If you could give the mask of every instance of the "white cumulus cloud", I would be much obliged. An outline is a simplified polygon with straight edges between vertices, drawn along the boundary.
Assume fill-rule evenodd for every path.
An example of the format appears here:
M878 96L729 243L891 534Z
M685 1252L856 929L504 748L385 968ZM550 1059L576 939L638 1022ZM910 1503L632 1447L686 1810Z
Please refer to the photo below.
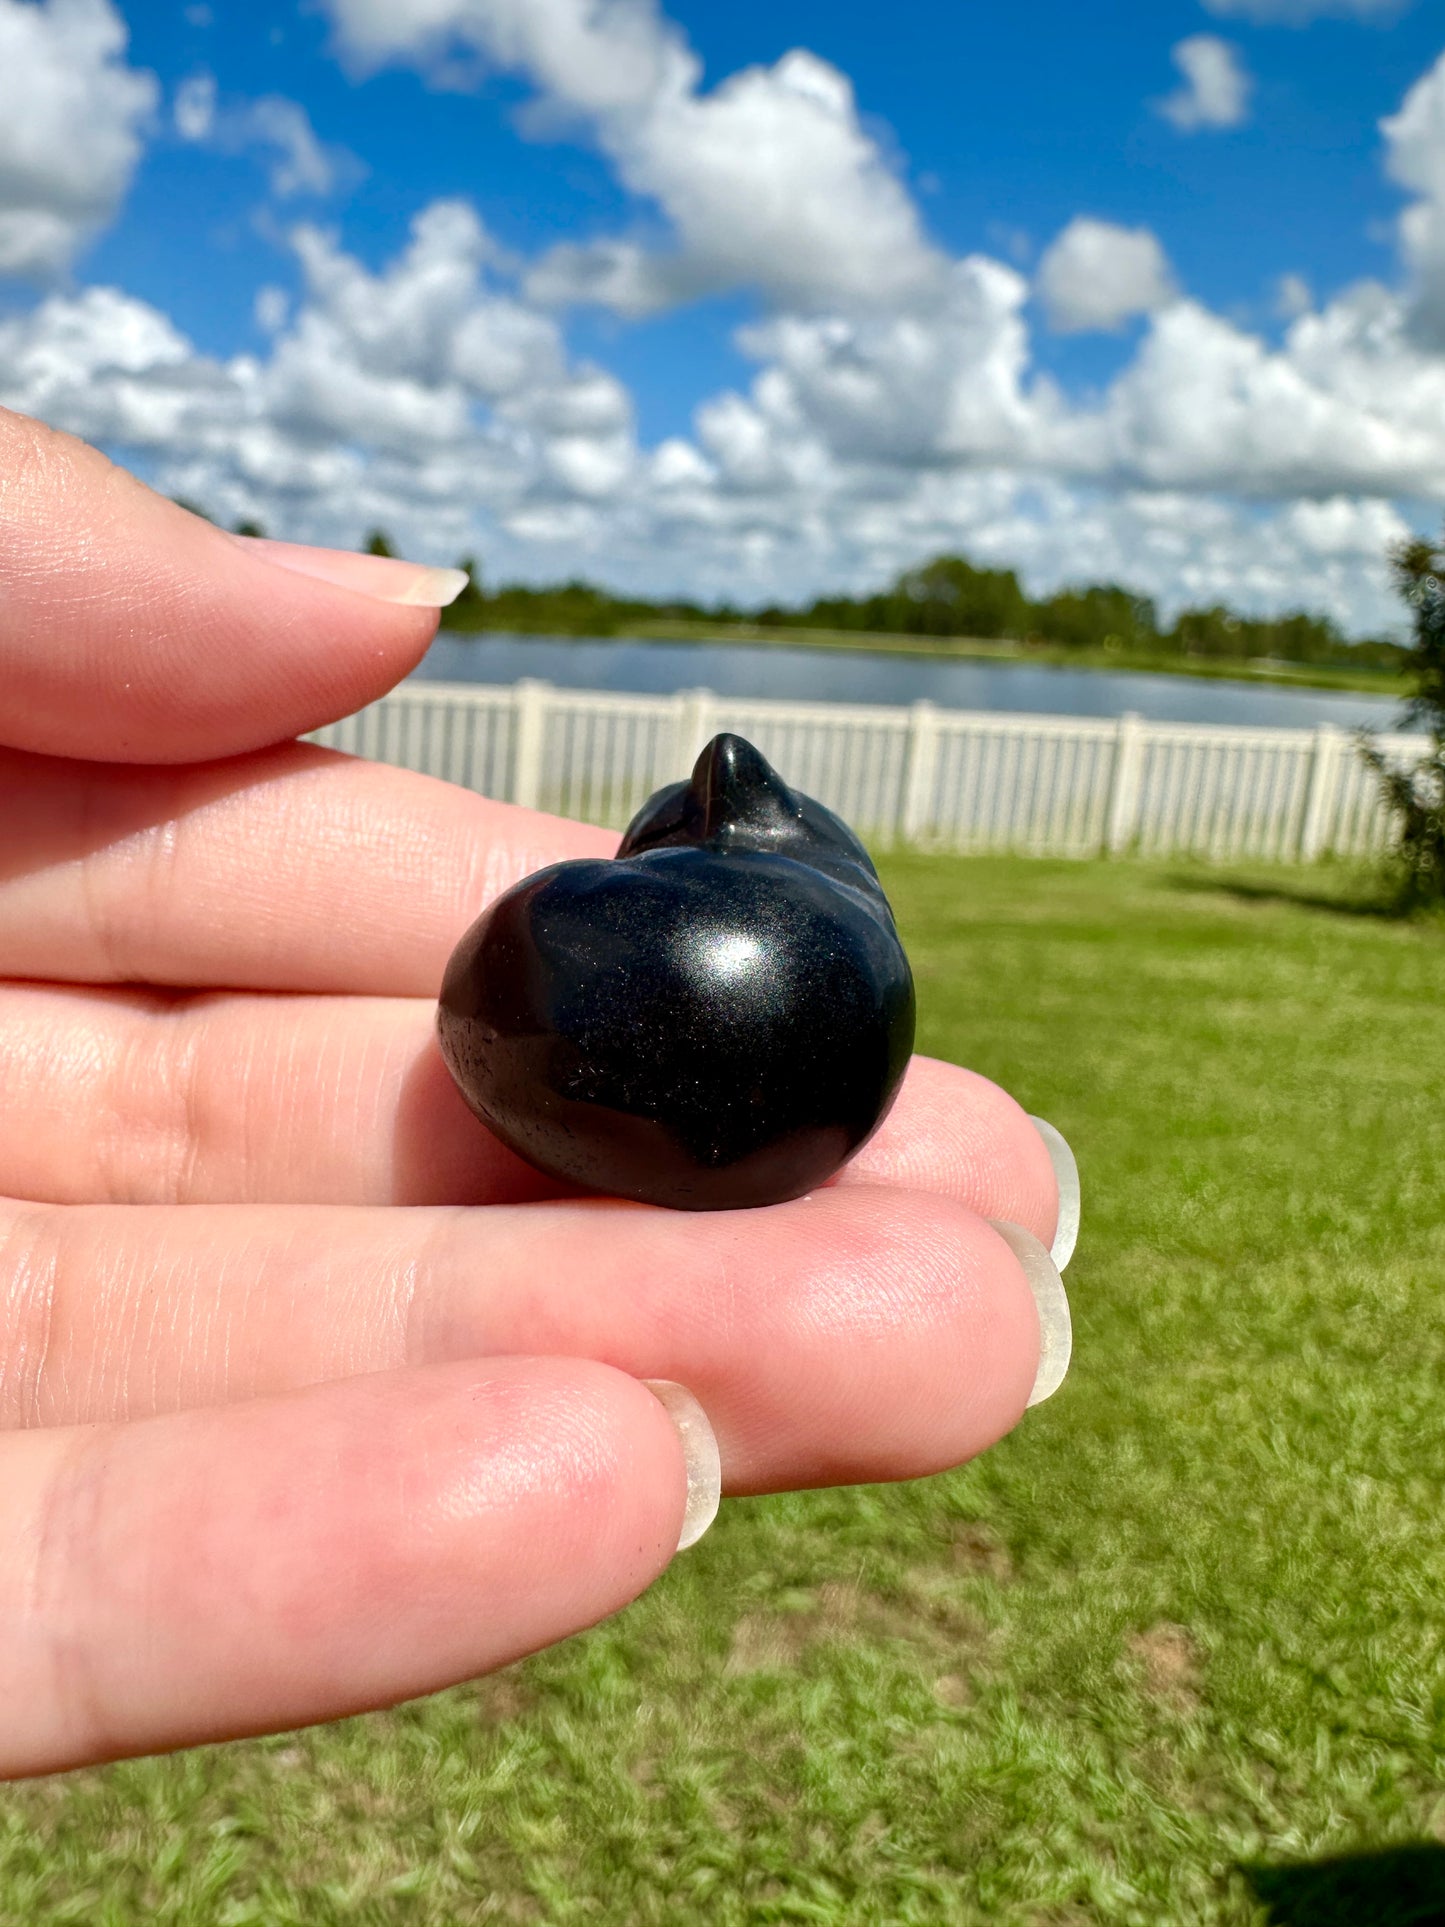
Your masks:
M142 149L143 131L158 98L155 77L126 65L127 30L109 0L0 0L0 274L46 278L66 268L84 243L111 218L127 190Z
M1386 170L1392 178L1418 197L1400 216L1399 229L1402 252L1414 282L1414 323L1424 339L1445 350L1445 57L1443 53L1431 69L1409 90L1398 112L1380 123L1386 142Z
M112 288L52 296L27 315L0 321L0 401L136 458L164 490L201 503L226 520L251 519L301 538L353 543L364 529L383 522L419 553L460 553L477 541L479 520L504 537L512 524L596 517L598 503L616 506L638 464L631 397L606 370L569 361L554 319L529 308L491 280L494 245L469 205L445 200L422 211L401 254L374 274L314 226L298 227L292 239L305 289L292 317L281 299L263 304L274 341L265 359L243 354L222 363L202 355L155 309Z
M800 48L767 67L749 67L702 93L700 64L679 31L644 0L326 0L344 45L356 58L434 62L460 43L499 67L524 71L542 92L529 124L539 130L579 118L589 124L627 188L660 208L671 229L671 246L654 253L615 238L558 248L538 265L530 289L538 300L593 300L635 314L704 292L741 285L760 289L779 305L811 307L893 300L936 279L943 263L926 241L912 200L860 123L850 81L833 66Z
M253 313L257 324L266 334L277 334L283 328L289 316L291 305L290 295L283 288L268 284L260 287L256 292L253 303Z
M214 76L201 72L184 80L176 90L172 116L177 134L186 142L211 146L224 153L239 154L253 149L269 155L269 177L272 193L283 199L299 194L327 196L344 178L356 176L361 164L344 149L324 144L317 136L306 111L299 103L274 94L243 102L220 102Z
M1182 75L1182 85L1158 103L1158 111L1181 132L1193 132L1208 128L1227 128L1242 124L1246 118L1252 83L1240 60L1238 51L1229 43L1211 34L1196 34L1178 42L1171 52L1171 58Z
M1412 0L1203 0L1206 10L1217 16L1242 18L1254 24L1265 25L1305 26L1319 19L1331 18L1352 19L1365 22L1390 20L1402 12Z
M404 58L427 66L444 60L459 44L476 50L498 67L526 71L554 101L589 115L636 111L665 93L674 93L694 83L697 66L680 31L662 17L651 0L324 0L345 51L366 65Z
M180 138L188 142L200 143L209 139L215 127L217 100L217 87L214 77L208 73L200 73L189 77L177 86L173 106L173 121Z
M1105 416L1113 467L1128 479L1168 488L1224 491L1264 499L1315 498L1334 493L1438 497L1445 493L1445 361L1417 353L1407 338L1400 303L1383 291L1366 286L1295 322L1281 350L1193 302L1180 302L1155 318L1137 356L1108 393Z
M1076 217L1053 242L1040 260L1036 285L1052 326L1059 332L1118 329L1128 318L1160 309L1174 296L1174 280L1166 254L1156 236L1146 228L1131 229L1086 217Z
M352 543L378 523L421 556L481 553L489 570L555 577L586 570L644 588L761 599L878 582L926 554L949 548L1021 568L1034 591L1112 575L1174 606L1206 598L1262 608L1310 604L1356 628L1393 618L1383 547L1407 528L1395 502L1445 495L1445 361L1413 338L1400 297L1367 284L1296 320L1279 348L1186 299L1152 314L1139 352L1095 401L1073 402L1034 366L1024 277L984 255L954 263L932 303L899 313L777 314L742 330L738 343L757 368L750 385L703 401L692 434L640 449L630 394L609 371L570 359L557 322L507 286L507 267L471 207L452 200L425 209L397 258L373 272L314 226L293 236L304 288L294 312L268 301L269 350L220 362L204 357L157 310L109 288L53 297L0 325L0 402L37 414L136 459L168 491L301 538Z

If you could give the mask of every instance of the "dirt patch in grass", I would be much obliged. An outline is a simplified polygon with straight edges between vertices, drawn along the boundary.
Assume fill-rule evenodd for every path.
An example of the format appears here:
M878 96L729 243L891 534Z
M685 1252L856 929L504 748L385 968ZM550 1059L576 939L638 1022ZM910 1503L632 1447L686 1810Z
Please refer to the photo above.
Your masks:
M1012 1580L1014 1571L1012 1558L1008 1549L996 1531L983 1520L959 1521L951 1536L951 1550L954 1567L963 1572L982 1575L999 1584L1007 1584Z
M512 1667L477 1681L472 1689L475 1699L479 1723L489 1728L524 1719L536 1709L539 1703L539 1694L520 1667Z
M970 1602L961 1595L953 1574L923 1571L913 1576L899 1595L882 1595L855 1584L833 1581L822 1584L808 1600L783 1609L762 1609L741 1616L735 1625L725 1668L731 1675L796 1668L813 1650L835 1643L856 1644L902 1643L916 1650L922 1662L956 1661L961 1654L981 1651L988 1641L988 1630ZM994 1558L1001 1549L991 1542L987 1557Z
M957 1672L940 1675L933 1683L933 1695L940 1705L951 1710L957 1710L972 1704L974 1697L973 1689L965 1676Z
M1203 1657L1197 1643L1185 1627L1163 1620L1145 1630L1132 1635L1127 1643L1128 1654L1136 1667L1143 1692L1154 1704L1182 1716L1197 1710L1203 1701Z

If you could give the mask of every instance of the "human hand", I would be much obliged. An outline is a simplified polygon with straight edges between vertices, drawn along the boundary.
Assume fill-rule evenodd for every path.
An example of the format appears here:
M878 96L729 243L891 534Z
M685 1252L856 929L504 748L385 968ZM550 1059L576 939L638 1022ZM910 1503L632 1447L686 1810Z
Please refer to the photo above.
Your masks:
M285 739L376 699L421 657L447 584L407 565L246 543L169 504L80 444L0 412L0 1626L0 1774L23 1774L335 1717L472 1677L596 1621L644 1589L672 1557L712 1440L694 1427L690 1449L646 1379L686 1385L711 1421L727 1492L918 1476L963 1461L1001 1436L1067 1363L1067 1307L1042 1241L1070 1244L1048 1143L1007 1095L967 1070L916 1059L892 1115L836 1186L764 1211L689 1215L562 1195L483 1132L454 1091L433 1042L433 1003L449 949L490 897L546 862L613 850L615 837Z

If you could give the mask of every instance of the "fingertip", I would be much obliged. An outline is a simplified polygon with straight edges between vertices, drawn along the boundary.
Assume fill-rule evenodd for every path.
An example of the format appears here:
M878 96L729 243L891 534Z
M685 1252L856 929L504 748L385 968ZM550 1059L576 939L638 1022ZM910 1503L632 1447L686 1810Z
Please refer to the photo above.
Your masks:
M576 1583L578 1625L616 1610L651 1584L672 1559L684 1535L691 1494L689 1455L698 1449L685 1441L679 1419L654 1390L623 1370L585 1357L514 1357L474 1361L472 1386L458 1389L488 1413L474 1441L476 1476L488 1483L488 1508L495 1506L500 1480L507 1481L513 1508L528 1515L527 1540L555 1568L554 1593L562 1597ZM495 1447L505 1434L508 1449L499 1456ZM585 1606L605 1593L600 1609Z
M245 552L286 571L389 604L418 607L440 611L455 601L470 580L465 570L415 563L401 558L283 542L259 536L236 534L229 536Z
M735 1334L714 1362L679 1358L678 1371L689 1367L722 1441L725 1491L736 1494L809 1486L910 1479L953 1468L991 1446L1021 1419L1038 1373L1039 1324L1033 1296L1018 1264L976 1212L938 1193L860 1186L832 1188L765 1212L737 1213L738 1224L706 1229L727 1241L724 1276L732 1326L747 1329L745 1378L737 1369ZM704 1309L689 1308L686 1329L696 1330ZM698 1258L703 1277L716 1271Z
M372 702L414 668L438 627L437 587L428 588L431 605L368 594L270 562L219 528L158 494L81 442L18 415L0 415L0 468L8 483L0 529L0 575L6 591L6 621L0 639L0 728L10 746L47 754L119 762L188 762L235 755L302 734ZM67 647L53 646L60 627Z
M994 1081L964 1067L923 1056L913 1057L894 1106L876 1134L842 1173L843 1183L890 1184L913 1190L939 1192L987 1218L1001 1218L1021 1225L1048 1244L1053 1239L1059 1212L1059 1189L1049 1151L1033 1121L1013 1097Z
M932 1333L919 1339L931 1362L919 1381L933 1392L932 1430L938 1462L928 1470L943 1470L981 1454L1010 1432L1023 1416L1037 1380L1040 1345L1039 1309L1029 1278L1011 1253L1005 1257L990 1221L955 1201L926 1194L922 1202L937 1269L952 1284L934 1295ZM920 1406L925 1429L930 1422L926 1407Z

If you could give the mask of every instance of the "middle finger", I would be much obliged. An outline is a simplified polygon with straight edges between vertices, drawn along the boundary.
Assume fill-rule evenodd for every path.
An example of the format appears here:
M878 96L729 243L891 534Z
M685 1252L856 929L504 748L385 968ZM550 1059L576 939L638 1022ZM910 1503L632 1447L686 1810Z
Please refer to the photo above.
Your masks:
M0 1043L6 1062L6 1103L0 1107L0 1194L51 1202L419 1204L519 1203L561 1191L505 1148L466 1109L436 1049L431 1000L206 994L196 996L36 985L0 985ZM989 1080L953 1065L915 1057L890 1116L842 1175L845 1183L869 1182L938 1192L985 1216L1019 1223L1046 1242L1053 1238L1059 1193L1043 1140L1017 1104Z

